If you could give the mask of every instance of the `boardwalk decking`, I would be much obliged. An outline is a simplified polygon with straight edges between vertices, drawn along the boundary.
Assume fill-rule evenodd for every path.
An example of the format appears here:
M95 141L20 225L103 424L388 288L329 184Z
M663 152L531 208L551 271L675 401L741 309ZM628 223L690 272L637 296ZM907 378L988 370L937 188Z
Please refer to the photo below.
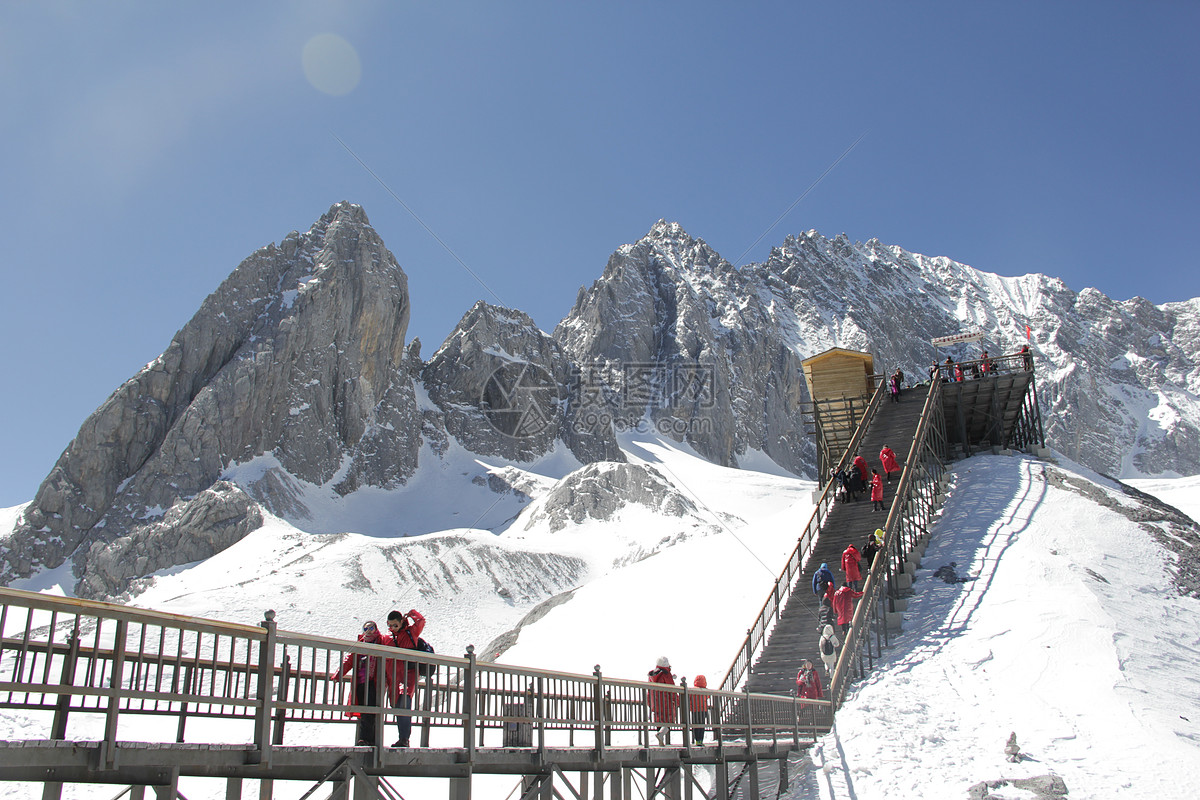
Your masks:
M887 512L872 512L869 492L860 493L857 502L839 503L826 522L815 551L800 579L800 584L790 598L761 655L753 667L748 686L750 692L789 693L794 689L796 673L801 659L808 658L819 666L817 621L818 617L818 600L811 592L811 577L822 562L828 563L839 584L843 578L840 568L841 554L851 542L861 549L870 533L885 523ZM882 404L859 450L870 466L884 474L879 459L879 451L886 444L894 450L902 468L919 423L924 395L920 389L909 389L898 404L888 401ZM890 506L900 476L894 473L890 485L885 484L885 505Z

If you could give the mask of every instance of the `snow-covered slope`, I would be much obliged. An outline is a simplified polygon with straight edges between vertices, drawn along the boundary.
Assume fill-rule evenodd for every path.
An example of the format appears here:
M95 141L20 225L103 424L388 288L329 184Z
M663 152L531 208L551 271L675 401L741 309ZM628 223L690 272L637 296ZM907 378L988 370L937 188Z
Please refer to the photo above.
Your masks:
M1069 461L1058 466L1026 457L980 456L953 465L953 487L924 558L902 631L866 681L852 689L835 729L812 754L815 767L792 778L791 800L964 797L979 782L1053 774L1062 778L1073 797L1100 798L1131 796L1191 797L1200 792L1200 599L1179 594L1173 584L1180 560L1143 527L1144 510L1115 484ZM597 662L608 675L641 678L659 655L668 655L677 675L721 677L745 633L747 608L756 613L770 584L763 567L719 536L673 550L592 583L527 629L504 660L586 673ZM1012 731L1027 757L1015 765L1004 761L1003 746ZM1169 502L1172 492L1193 493L1196 483L1184 481L1181 490L1164 481L1156 487ZM753 542L771 526L771 519L738 534ZM993 790L992 797L1034 797L1011 787ZM960 581L950 584L934 573L950 566ZM744 599L729 587L750 586ZM720 599L706 600L715 587Z
M448 476L416 486L425 512L416 523L434 532L405 537L407 522L398 512L395 533L304 532L275 517L231 547L207 560L155 573L129 602L138 606L255 624L272 608L280 628L330 636L349 636L366 619L382 619L391 608L420 608L429 620L427 636L441 652L461 654L469 643L479 647L511 628L538 603L639 562L659 563L656 553L684 550L703 539L725 540L758 564L757 582L768 582L794 544L794 526L805 523L811 512L811 483L790 477L726 468L711 464L667 439L630 436L624 441L630 461L653 468L672 492L688 504L675 515L618 496L610 518L591 518L560 529L546 520L525 524L574 472L555 480L552 472L568 463L570 456L544 461L545 473L526 471L499 461L490 465L466 453L446 458ZM71 576L53 572L13 584L15 588L63 592ZM501 535L482 527L481 521L509 514ZM314 505L325 518L338 510ZM493 509L482 506L490 494Z
M1110 482L1087 483L1083 472L1025 459L978 457L955 465L955 484L920 569L903 631L869 679L853 689L838 717L837 728L813 755L817 768L803 777L792 798L964 797L977 782L1055 774L1063 779L1072 797L1195 797L1200 791L1200 599L1181 595L1171 586L1179 558L1164 550L1137 522L1087 496L1098 486L1121 508L1132 505ZM1025 756L1018 764L1005 762L1002 747L1013 731ZM960 582L948 583L933 574L951 563ZM1033 797L1008 786L993 797Z
M812 753L813 769L792 774L791 798L963 797L975 783L1053 773L1065 781L1071 797L1192 796L1200 791L1200 638L1200 601L1173 588L1181 558L1163 547L1145 506L1110 480L1064 460L1059 465L1022 456L980 456L952 465L953 485L918 576L903 630L866 681L852 688L834 732ZM719 681L811 510L810 482L716 466L667 440L629 435L620 442L630 463L652 468L695 508L675 518L629 503L616 515L554 530L546 523L525 530L523 514L501 535L466 528L407 538L302 533L276 518L212 560L157 574L135 603L158 609L252 623L271 607L286 629L350 638L364 618L380 619L391 607L418 607L429 615L428 635L442 653L459 653L472 642L486 659L483 644L513 630L533 607L553 596L561 603L506 638L498 660L589 674L597 663L610 677L641 678L660 655L668 655L677 675ZM18 712L0 719L0 738L42 735L42 726ZM343 740L346 731L316 727L289 732L288 745ZM523 482L510 466L504 474L532 491L527 515L557 482L534 476ZM1145 486L1171 502L1174 491L1194 501L1195 481ZM439 797L444 788L397 780L407 798ZM1010 732L1015 732L1027 760L1009 765L1001 751ZM190 797L220 797L224 787L196 782L183 790ZM2 786L8 797L36 798L39 788ZM122 737L137 738L136 723L124 723ZM431 495L429 503L452 505L450 497ZM292 787L276 786L277 797L290 797ZM945 583L946 566L961 580ZM475 793L493 797L482 783Z

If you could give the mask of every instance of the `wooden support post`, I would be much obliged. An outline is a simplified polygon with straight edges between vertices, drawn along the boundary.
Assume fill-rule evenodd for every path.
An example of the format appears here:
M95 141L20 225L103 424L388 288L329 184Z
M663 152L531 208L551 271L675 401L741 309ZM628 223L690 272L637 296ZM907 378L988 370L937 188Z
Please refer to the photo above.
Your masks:
M76 617L75 626L68 638L68 649L64 660L60 677L60 684L64 687L72 687L74 683L74 676L79 650L79 618ZM66 738L67 723L71 701L71 694L60 694L57 702L51 730L51 739L62 740Z
M286 712L281 703L286 700L289 687L291 672L291 662L290 657L285 651L283 659L280 681L276 693L277 706L272 736L272 745L282 745L284 741L284 729Z
M733 800L730 795L728 768L728 764L723 760L719 760L715 766L715 779L713 792L714 796L714 800Z
M606 743L605 734L606 708L604 686L601 668L598 663L594 668L593 674L596 680L594 688L594 714L596 722L594 747L596 751L596 760L602 762ZM602 795L597 793L597 800L603 800Z
M260 645L257 675L257 706L255 712L254 743L256 751L255 756L260 764L269 764L272 744L271 727L274 696L273 685L276 639L275 610L267 610L264 615L264 620L260 624L266 631L266 636Z
M353 781L354 787L353 796L354 800L376 800L380 797L379 788L379 777L361 773L356 773Z
M111 770L116 764L116 740L120 701L119 693L122 685L128 623L124 618L116 621L116 628L110 685L113 693L109 698L106 711L105 734L103 745L104 751L104 767Z
M667 800L682 800L682 778L683 766L677 766L668 769L668 773L664 780L664 794Z
M471 800L471 779L469 775L462 777L454 777L449 779L449 800Z
M352 773L349 764L344 762L342 767L337 772L337 776L331 779L332 791L328 800L349 800L349 786Z
M538 757L541 763L545 762L546 743L545 730L545 678L539 675L536 679L536 706L534 706L534 712L537 721ZM529 710L531 704L527 698L525 709Z
M463 701L467 716L464 722L464 746L469 764L474 764L475 742L475 728L477 724L476 692L476 661L474 645L468 645L465 656L469 662L464 676ZM470 789L468 780L467 793L469 797ZM452 796L455 790L451 788Z
M178 794L179 769L174 767L171 771L168 783L153 786L157 800L177 800Z
M242 794L243 778L229 777L226 782L226 787L225 800L241 800Z

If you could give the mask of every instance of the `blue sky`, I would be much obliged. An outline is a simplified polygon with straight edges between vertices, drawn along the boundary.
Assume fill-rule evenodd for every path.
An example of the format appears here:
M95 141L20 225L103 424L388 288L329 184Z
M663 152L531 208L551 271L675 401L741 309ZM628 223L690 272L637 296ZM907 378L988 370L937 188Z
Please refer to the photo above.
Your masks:
M104 3L48 1L0 4L0 212L11 234L3 252L0 507L27 501L84 419L122 382L161 352L210 291L250 252L314 221L338 200L360 203L409 276L413 308L411 329L428 356L476 299L522 308L550 331L619 245L639 239L658 218L675 220L733 262L852 144L860 142L742 261L760 260L789 233L811 229L947 257L1005 276L1040 272L1123 299L1139 294L1157 303L1200 297L1192 239L1200 206L1200 49L1194 45L1200 6L1190 2L895 3L539 2ZM490 288L484 290L337 141L344 141ZM353 49L349 62L316 52L331 40Z

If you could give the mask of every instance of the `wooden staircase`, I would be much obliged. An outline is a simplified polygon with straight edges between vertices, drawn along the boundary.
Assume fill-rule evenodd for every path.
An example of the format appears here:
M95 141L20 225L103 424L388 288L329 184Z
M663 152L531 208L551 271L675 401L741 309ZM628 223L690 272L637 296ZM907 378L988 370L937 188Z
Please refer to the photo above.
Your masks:
M818 629L819 600L811 591L812 576L822 563L827 563L839 585L844 577L840 569L841 554L851 542L861 550L870 534L886 522L887 511L872 512L868 491L860 493L856 502L838 503L828 518L798 586L791 595L761 654L751 671L747 687L750 692L790 694L795 686L795 678L801 659L808 658L821 668L818 650L820 634ZM869 465L885 475L879 460L879 452L885 444L893 448L902 469L919 424L924 396L920 388L907 390L898 404L886 398L865 434L859 451ZM885 485L884 502L890 507L900 475L893 472L891 483Z

